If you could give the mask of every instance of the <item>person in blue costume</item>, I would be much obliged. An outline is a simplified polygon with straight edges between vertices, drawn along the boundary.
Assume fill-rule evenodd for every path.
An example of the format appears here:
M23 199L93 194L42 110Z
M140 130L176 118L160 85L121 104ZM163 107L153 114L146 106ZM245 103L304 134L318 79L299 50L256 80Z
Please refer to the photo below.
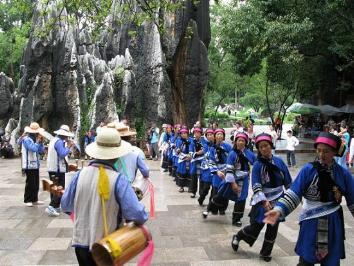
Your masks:
M301 169L298 175L293 183L276 205L273 210L266 212L264 222L274 224L288 215L302 202L302 209L299 216L300 224L300 229L295 251L299 256L299 261L298 266L309 266L318 263L324 266L335 266L340 265L340 259L345 259L344 238L344 227L343 212L340 204L343 195L345 197L347 206L354 217L354 180L351 174L345 169L335 162L334 156L341 157L345 149L339 137L327 132L321 132L315 142L315 146L318 158L314 162L308 163Z
M204 157L201 163L201 168L200 189L198 201L199 205L202 206L205 199L209 192L212 183L212 179L211 168L214 167L215 163L215 159L214 136L214 130L210 128L208 128L205 133L206 137L206 142L204 146L203 147L203 151ZM209 201L212 200L210 196Z
M203 157L204 159L203 146L204 146L206 142L204 138L202 138L202 134L203 132L202 128L198 127L194 127L193 130L194 137L191 142L191 144L189 147L189 152L191 156L190 172L191 178L191 184L189 190L190 193L192 193L191 198L195 198L198 188L198 180L200 179L201 169L201 164ZM201 189L199 185L199 187L199 192Z
M242 224L241 219L243 217L247 196L248 198L249 178L250 168L250 164L253 165L256 159L256 158L253 152L247 148L249 138L247 134L243 132L237 133L237 131L234 137L233 136L234 145L232 150L229 154L227 161L227 166L225 182L224 186L226 186L224 193L226 197L225 193L229 192L229 199L235 202L232 218L232 224L241 228Z
M272 155L272 138L269 134L261 133L256 138L255 143L258 153L257 159L253 166L252 173L252 187L254 194L251 200L250 224L244 227L233 236L231 245L235 253L238 249L240 241L243 240L251 246L252 246L257 239L261 231L265 224L263 221L265 213L273 208L278 200L284 193L283 187L288 188L290 187L292 180L286 165L280 158ZM279 221L278 221L272 225L267 225L265 233L263 245L260 251L260 258L267 262L272 260L271 254L278 231Z
M174 127L174 134L170 141L171 141L171 155L170 155L172 163L172 169L171 174L174 179L174 181L176 181L177 175L177 171L178 155L176 152L176 146L180 138L180 132L181 126L180 124L176 124Z
M188 133L189 133L188 129L184 128L183 127L180 131L180 138L178 142L176 142L176 153L178 154L177 175L177 180L176 182L179 187L179 192L184 192L184 187L189 187L190 185L191 179L189 171L190 165L191 156L189 153L189 147L191 144L192 140L189 138Z
M169 152L170 140L172 136L172 127L170 124L166 124L165 126L166 128L163 137L161 145L162 155L162 162L161 166L164 172L167 172L169 168Z
M207 207L207 210L203 212L203 216L205 219L210 211L214 215L218 214L225 215L225 211L227 208L228 203L228 199L223 199L220 203L218 200L214 200L217 198L217 193L220 185L225 178L226 170L227 157L232 148L230 144L224 141L225 139L225 132L223 128L218 128L214 131L215 135L214 155L215 157L214 164L212 164L210 169L212 176L212 184L211 199Z

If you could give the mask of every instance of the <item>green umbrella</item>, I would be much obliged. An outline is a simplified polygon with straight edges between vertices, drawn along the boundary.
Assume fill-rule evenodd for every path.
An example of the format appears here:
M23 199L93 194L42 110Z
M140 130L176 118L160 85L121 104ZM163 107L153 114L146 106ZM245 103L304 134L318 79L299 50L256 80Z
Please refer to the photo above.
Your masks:
M319 113L321 112L319 108L316 106L310 104L294 103L289 107L287 111L290 112L300 114L308 114Z

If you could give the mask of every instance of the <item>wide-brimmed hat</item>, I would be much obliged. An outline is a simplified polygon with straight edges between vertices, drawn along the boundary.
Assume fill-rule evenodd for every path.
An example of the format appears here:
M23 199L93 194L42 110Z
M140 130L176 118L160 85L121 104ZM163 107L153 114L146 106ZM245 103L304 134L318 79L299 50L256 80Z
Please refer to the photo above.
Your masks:
M70 137L74 137L74 133L71 132L69 126L67 125L61 125L59 129L53 132L57 135Z
M90 144L86 147L85 151L87 155L96 159L106 160L118 158L124 156L132 150L130 149L131 145L128 142L121 140L121 136L115 128L102 128L97 135L96 141Z
M235 132L234 137L233 135L233 140L236 141L237 141L238 138L241 138L245 140L246 144L248 143L249 139L248 135L246 133L242 132Z
M26 126L24 129L24 132L27 133L40 133L44 132L44 129L40 127L38 123L36 122L32 122L31 121L30 126Z
M320 132L319 136L316 139L314 145L315 148L317 148L317 145L321 143L331 147L336 153L335 157L336 156L340 156L339 157L343 156L343 155L345 151L345 145L344 145L339 137L331 133L325 132Z
M267 141L271 146L273 149L273 144L271 135L270 135L266 133L262 133L258 135L257 135L255 139L255 144L257 149L258 149L259 143L262 141Z
M121 123L113 122L109 123L108 123L106 127L109 128L115 128L119 133L121 137L123 137L132 136L137 134L137 132L130 129L130 127L125 125Z

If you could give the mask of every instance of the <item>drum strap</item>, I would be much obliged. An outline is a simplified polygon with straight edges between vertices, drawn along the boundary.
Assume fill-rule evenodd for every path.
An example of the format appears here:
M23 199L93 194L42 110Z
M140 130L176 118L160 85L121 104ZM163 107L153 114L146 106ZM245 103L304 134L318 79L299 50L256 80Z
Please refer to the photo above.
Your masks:
M112 239L108 237L108 227L107 222L106 209L105 202L109 199L110 195L110 189L109 178L105 170L104 166L100 166L99 170L98 192L101 199L102 209L102 214L104 229L104 236L107 237L107 242L110 248L112 256L116 258L117 257L122 253L122 249L118 243L117 243Z
M106 201L109 199L110 195L110 190L109 179L104 167L100 165L99 170L98 190L99 195L101 199L102 209L102 214L104 229L104 235L107 236L108 236L108 229L106 213L105 202Z
M123 159L119 158L118 159L117 161L120 163L124 176L125 175L128 179L131 184L133 182L133 178L129 176L128 175L126 167L126 165Z

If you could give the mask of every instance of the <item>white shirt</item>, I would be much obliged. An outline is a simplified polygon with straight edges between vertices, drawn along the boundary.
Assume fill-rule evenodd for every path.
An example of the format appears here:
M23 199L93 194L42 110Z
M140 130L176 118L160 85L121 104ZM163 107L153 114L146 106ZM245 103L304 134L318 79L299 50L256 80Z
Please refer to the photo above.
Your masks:
M290 151L294 151L295 149L295 145L296 147L299 143L299 141L295 136L291 136L290 139L288 136L287 141L287 145L286 149Z

